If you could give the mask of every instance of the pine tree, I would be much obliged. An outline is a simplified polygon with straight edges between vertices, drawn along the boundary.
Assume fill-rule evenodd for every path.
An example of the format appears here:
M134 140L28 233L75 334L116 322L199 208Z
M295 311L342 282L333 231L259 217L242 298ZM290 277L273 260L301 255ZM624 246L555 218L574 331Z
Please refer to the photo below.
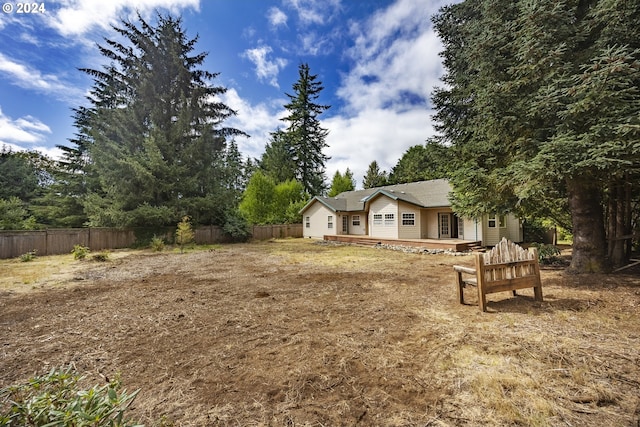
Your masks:
M184 216L181 220L177 225L176 229L175 238L176 244L178 244L180 248L180 252L183 253L185 246L193 242L195 237L195 233L193 230L189 216Z
M352 172L347 168L343 176L338 170L334 175L328 194L329 197L333 197L343 192L347 191L351 191L355 189L355 181Z
M428 140L425 145L418 145L411 147L406 151L393 168L389 176L388 182L391 184L396 184L443 178L447 178L449 174L450 154L448 148L435 140Z
M388 177L386 172L380 170L378 163L375 160L370 163L366 173L363 180L363 187L366 189L380 187L388 184Z
M299 80L293 85L294 95L286 94L291 101L284 105L289 114L280 120L287 122L288 126L284 132L284 137L286 141L286 146L290 147L292 158L295 163L296 179L302 183L306 192L313 196L323 194L325 190L325 162L330 158L323 153L323 149L328 146L325 141L329 131L320 126L319 117L329 106L315 103L323 89L322 82L316 81L317 75L310 74L309 64L300 64L299 69Z
M622 219L629 222L628 199L638 192L638 181L630 178L640 170L639 143L640 118L638 103L640 30L636 24L640 18L640 3L620 0L557 1L553 0L501 2L494 0L464 1L444 8L434 19L435 27L445 47L443 53L446 87L436 90L433 97L438 128L453 149L451 181L454 187L453 203L458 212L470 216L488 212L500 212L515 208L525 215L561 218L563 206L569 207L574 242L571 270L578 273L609 270L605 224L616 220L618 212L625 212ZM624 195L619 209L602 210L613 194Z
M227 138L243 133L236 129L224 127L222 123L236 112L215 99L227 89L209 84L217 75L199 68L206 57L206 53L192 54L198 38L188 39L179 19L158 15L155 27L138 17L138 24L121 20L121 26L113 28L127 43L105 39L106 46L99 46L100 53L111 62L101 69L82 69L94 79L89 108L77 108L75 117L78 134L74 141L77 151L69 150L70 160L76 160L87 153L91 167L89 172L97 177L97 185L89 189L84 204L91 224L104 226L169 225L187 213L198 223L223 224L227 200L234 198L224 171Z
M15 152L4 145L0 151L0 199L8 199L12 197L16 197L23 202L29 203L39 194L41 189L39 176L41 172L37 168L33 157L36 153L31 154L23 152Z
M293 150L289 143L287 136L281 129L271 133L271 140L267 145L259 163L262 171L267 175L273 178L275 182L279 183L296 178L296 164L292 156Z

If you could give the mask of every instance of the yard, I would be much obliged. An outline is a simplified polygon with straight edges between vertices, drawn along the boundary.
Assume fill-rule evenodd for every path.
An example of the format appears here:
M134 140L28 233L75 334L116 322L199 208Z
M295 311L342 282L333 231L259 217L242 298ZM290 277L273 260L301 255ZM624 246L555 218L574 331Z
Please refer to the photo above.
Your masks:
M138 251L114 251L107 262L73 261L71 256L43 257L24 264L16 260L0 261L0 388L27 380L31 375L72 363L93 385L120 373L127 390L141 389L129 416L149 426L196 426L219 425L250 426L473 426L478 425L637 426L640 418L640 276L634 274L569 277L560 269L542 269L544 303L535 303L529 290L514 298L508 292L488 296L490 313L480 313L476 305L458 305L452 264L472 264L471 256L429 255L362 247L319 244L309 240L295 239L259 243L228 245L181 254Z

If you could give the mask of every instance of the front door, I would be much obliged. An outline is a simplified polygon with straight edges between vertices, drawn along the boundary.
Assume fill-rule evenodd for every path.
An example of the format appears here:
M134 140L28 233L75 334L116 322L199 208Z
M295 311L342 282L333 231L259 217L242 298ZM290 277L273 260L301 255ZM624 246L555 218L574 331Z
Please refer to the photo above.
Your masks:
M450 215L448 214L439 214L439 237L442 238L450 238L451 236L451 232Z
M348 227L349 219L348 215L343 215L342 218L342 233L345 234L349 234L349 229Z

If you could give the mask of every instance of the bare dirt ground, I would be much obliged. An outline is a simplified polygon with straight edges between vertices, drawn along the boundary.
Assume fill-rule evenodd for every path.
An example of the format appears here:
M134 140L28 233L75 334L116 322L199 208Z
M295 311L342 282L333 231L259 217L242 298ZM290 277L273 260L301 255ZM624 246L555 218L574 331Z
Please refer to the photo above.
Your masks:
M119 373L127 390L141 389L129 416L149 426L441 426L506 425L559 426L638 426L640 411L640 276L628 274L569 277L560 269L542 269L544 303L535 303L531 290L513 298L509 292L488 295L490 313L479 313L473 289L466 293L471 305L458 305L451 265L473 263L470 256L424 255L364 247L324 245L301 239L222 246L214 250L185 253L113 252L110 262L70 261L71 256L60 256L57 268L26 279L18 271L32 264L0 260L0 388L23 381L52 367L73 364L93 385Z

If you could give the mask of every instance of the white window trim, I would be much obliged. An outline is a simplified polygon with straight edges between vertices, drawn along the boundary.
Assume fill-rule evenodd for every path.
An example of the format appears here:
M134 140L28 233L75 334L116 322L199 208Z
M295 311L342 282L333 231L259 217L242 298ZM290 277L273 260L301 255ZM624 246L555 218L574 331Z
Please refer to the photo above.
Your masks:
M352 226L357 227L359 227L361 224L360 219L360 215L352 215L351 220L352 218Z
M394 226L395 224L395 214L393 213L385 213L384 216L384 226Z
M329 229L333 229L333 216L331 215L329 215L327 219L327 228Z
M403 226L407 226L411 227L416 225L415 218L416 220L416 214L412 212L406 212L401 214L402 227ZM410 222L410 223L405 224L405 221Z

